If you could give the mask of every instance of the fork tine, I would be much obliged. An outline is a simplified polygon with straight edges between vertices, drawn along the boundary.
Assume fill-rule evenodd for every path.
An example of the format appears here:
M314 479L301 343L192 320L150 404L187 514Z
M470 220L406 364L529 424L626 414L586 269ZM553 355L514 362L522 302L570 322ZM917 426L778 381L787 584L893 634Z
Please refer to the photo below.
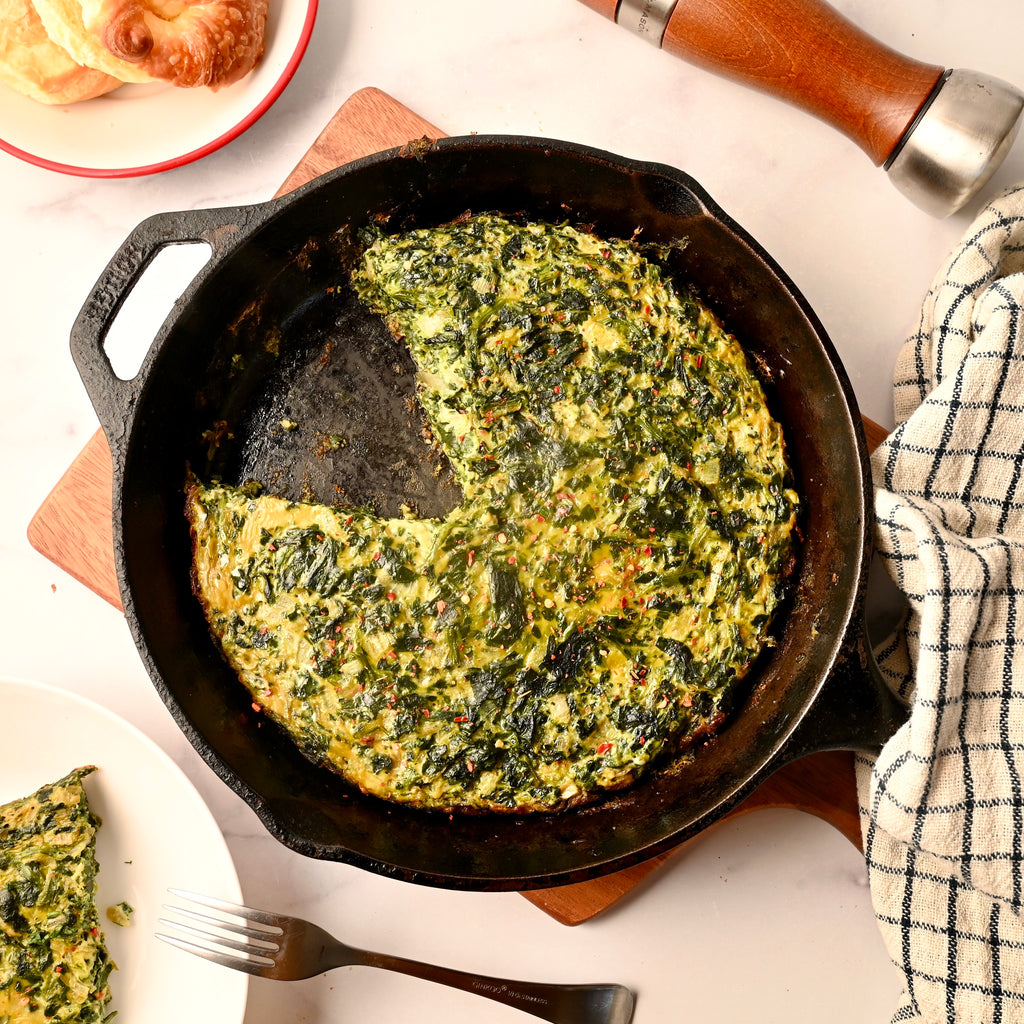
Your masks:
M226 914L250 921L255 921L268 925L281 931L281 915L234 903L182 889L171 888L167 890L179 897Z
M159 923L200 939L213 946L229 948L242 953L269 958L280 949L278 944L259 941L252 943L238 941L223 935L214 934L209 930L200 929L182 921L160 918Z
M243 958L217 952L202 946L177 937L157 932L156 937L169 944L189 953L196 955L221 966L257 976L264 976L268 970L273 970L274 961L266 957Z
M251 927L218 917L204 914L182 907L164 904L164 909L168 910L185 918L213 928L252 938L264 943L273 948L279 948L276 940L283 934L282 929L259 925ZM165 923L181 927L188 927L173 921L165 921ZM193 928L189 930L199 931Z
M276 922L276 915L180 889L169 889L171 893L185 900L190 900L236 920L204 913L184 907L163 905L185 920L160 918L161 924L185 933L185 937L174 934L157 933L158 938L176 947L223 966L255 975L265 975L275 969L273 955L281 951L277 940L285 932ZM234 956L227 950L235 950L244 956ZM194 937L197 941L190 941L189 936Z

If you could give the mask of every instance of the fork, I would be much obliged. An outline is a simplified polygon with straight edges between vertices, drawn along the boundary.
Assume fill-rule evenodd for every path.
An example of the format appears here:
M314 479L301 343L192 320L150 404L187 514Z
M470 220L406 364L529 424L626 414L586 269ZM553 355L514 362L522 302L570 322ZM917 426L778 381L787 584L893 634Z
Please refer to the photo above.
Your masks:
M287 981L305 979L341 966L369 966L402 973L474 993L519 1009L555 1024L630 1024L634 1006L634 995L622 985L565 985L514 981L474 974L390 955L367 951L347 946L313 923L294 917L260 910L179 889L168 890L176 896L244 922L238 923L186 908L164 905L166 909L178 914L195 924L161 918L159 924L178 929L206 944L199 943L173 935L157 933L159 939L218 964L264 978ZM227 937L220 932L241 936L242 940ZM244 955L224 952L225 948Z

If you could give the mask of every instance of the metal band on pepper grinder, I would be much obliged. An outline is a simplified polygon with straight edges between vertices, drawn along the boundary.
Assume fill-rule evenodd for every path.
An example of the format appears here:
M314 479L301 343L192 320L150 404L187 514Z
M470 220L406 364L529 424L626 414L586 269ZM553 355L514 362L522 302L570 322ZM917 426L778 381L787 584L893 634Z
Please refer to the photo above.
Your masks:
M620 0L615 19L617 24L640 36L654 45L660 47L665 30L678 0Z

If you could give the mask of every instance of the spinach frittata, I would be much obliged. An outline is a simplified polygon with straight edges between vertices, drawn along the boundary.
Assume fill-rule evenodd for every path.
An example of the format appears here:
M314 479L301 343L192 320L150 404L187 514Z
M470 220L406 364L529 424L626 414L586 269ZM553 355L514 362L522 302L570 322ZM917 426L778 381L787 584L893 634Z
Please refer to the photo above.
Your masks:
M82 779L95 769L85 766L28 796L0 807L0 1021L4 1024L41 1024L45 1022L89 1024L107 1019L106 1009L110 999L108 977L114 966L106 950L95 903L96 878L95 837L99 822L90 811Z
M426 807L526 811L559 810L631 783L645 769L717 728L762 646L790 564L797 498L790 485L783 436L739 344L695 298L680 290L630 242L605 240L570 227L479 215L393 237L372 228L352 280L359 296L408 346L418 367L419 400L463 490L464 501L443 519L383 518L371 510L292 502L248 487L190 485L186 505L193 533L195 586L214 634L259 708L282 725L310 758L333 767L369 794Z

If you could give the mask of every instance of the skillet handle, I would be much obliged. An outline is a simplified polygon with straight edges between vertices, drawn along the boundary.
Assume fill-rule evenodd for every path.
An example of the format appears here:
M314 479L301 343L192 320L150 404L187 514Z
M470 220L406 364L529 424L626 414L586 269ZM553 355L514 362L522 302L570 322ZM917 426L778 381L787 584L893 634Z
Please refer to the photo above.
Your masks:
M875 755L909 718L910 708L890 688L882 676L871 648L863 620L852 627L855 632L844 646L845 655L833 667L810 711L791 736L782 753L782 762L793 761L808 754L831 750L848 750Z
M665 50L696 65L783 100L811 114L848 136L879 166L891 157L919 112L941 83L946 69L903 56L864 32L822 0L582 0L585 4Z
M108 263L79 312L71 332L70 345L73 358L112 449L116 451L124 436L126 427L142 389L146 375L142 369L129 381L116 374L104 347L108 333L120 309L157 254L167 246L178 244L205 243L210 246L214 260L228 250L254 217L254 207L238 207L157 214L140 223L129 235ZM143 369L159 348L159 334L151 345L143 363ZM178 301L183 302L199 279L201 272Z

